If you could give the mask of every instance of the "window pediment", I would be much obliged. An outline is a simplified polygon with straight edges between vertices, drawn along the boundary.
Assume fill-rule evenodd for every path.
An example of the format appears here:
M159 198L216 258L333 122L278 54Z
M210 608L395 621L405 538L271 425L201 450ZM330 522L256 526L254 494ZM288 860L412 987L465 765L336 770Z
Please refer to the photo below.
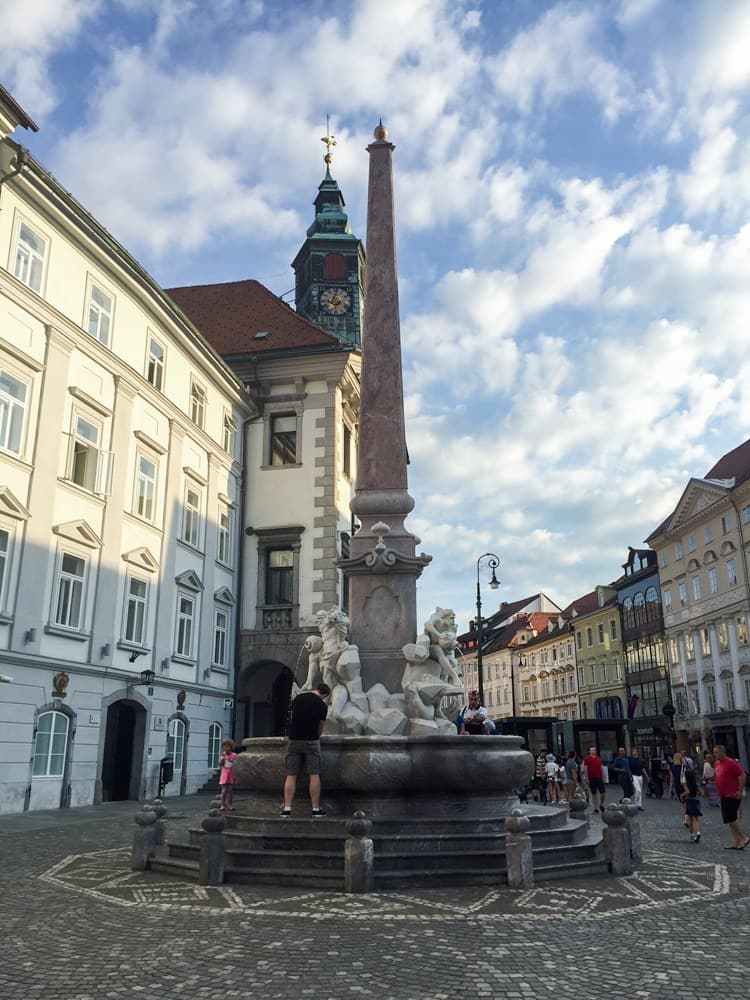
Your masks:
M720 553L722 556L726 556L736 552L736 546L731 540L727 540L722 543Z
M0 489L0 513L19 520L28 520L30 516L30 512L25 507L15 496L8 487L2 486Z
M149 550L147 547L140 547L127 552L122 555L123 560L149 572L156 572L159 567L158 561Z
M235 599L228 587L222 587L215 592L214 596L214 600L218 602L231 605L235 605Z
M712 563L717 561L717 556L714 550L709 549L704 553L703 562L704 565L708 565Z
M204 587L197 573L193 570L186 570L175 578L176 585L198 592L202 592Z
M702 567L700 563L696 558L691 558L687 564L687 572L693 572L698 570Z
M77 520L53 526L52 532L61 537L90 548L101 548L103 542L93 529L83 520Z

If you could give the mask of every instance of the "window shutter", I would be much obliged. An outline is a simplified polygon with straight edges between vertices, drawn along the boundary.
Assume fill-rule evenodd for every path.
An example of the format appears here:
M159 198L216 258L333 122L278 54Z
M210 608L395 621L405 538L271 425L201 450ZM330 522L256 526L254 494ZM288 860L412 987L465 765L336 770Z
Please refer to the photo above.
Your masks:
M97 460L94 492L101 495L110 495L114 457L114 452L100 450L97 455Z
M64 475L64 479L72 480L73 474L74 448L75 439L73 433L63 432L63 438L67 440L66 451L66 459Z

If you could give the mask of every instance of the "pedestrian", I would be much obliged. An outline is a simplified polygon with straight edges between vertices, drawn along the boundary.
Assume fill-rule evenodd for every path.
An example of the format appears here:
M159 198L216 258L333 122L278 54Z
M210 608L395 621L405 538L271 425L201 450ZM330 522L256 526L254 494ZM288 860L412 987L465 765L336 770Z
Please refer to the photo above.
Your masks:
M685 808L688 832L692 841L696 843L700 842L700 818L702 814L695 771L691 769L686 771L684 787L681 795Z
M560 802L560 795L559 766L554 754L548 753L546 756L545 770L547 782L547 797L550 802Z
M540 750L535 762L535 775L534 782L536 790L538 794L540 803L546 805L547 801L546 788L547 788L546 767L546 754L544 750Z
M624 747L618 748L618 755L613 762L612 767L617 777L621 792L620 803L626 798L631 799L634 791L630 766Z
M590 802L590 789L588 771L585 760L581 754L577 754L576 759L580 783L584 793L587 803Z
M587 771L589 787L591 794L591 800L594 806L594 813L604 812L606 797L606 792L603 774L603 765L595 746L588 747L588 754L584 761L584 765Z
M467 706L465 706L461 713L463 721L460 731L461 735L485 735L485 725L487 718L487 709L481 705L479 691L474 690L469 693L469 701Z
M568 754L564 764L565 774L565 796L568 802L572 801L577 790L579 777L575 751L571 750Z
M750 842L741 825L739 811L747 777L741 766L727 755L726 747L721 744L713 747L715 780L719 796L723 823L729 827L734 842L725 849L744 850Z
M715 757L708 752L705 757L702 777L703 781L704 792L708 800L708 805L712 807L719 807L720 801L716 787L714 766L715 764Z
M638 750L635 746L630 749L632 750L628 759L634 793L633 803L639 810L643 811L643 786L644 776L649 780L649 774L646 761L639 756Z
M283 790L284 804L280 814L284 817L291 816L297 778L301 771L303 763L309 780L309 792L313 817L326 816L325 811L320 807L321 785L320 775L321 765L321 755L320 738L328 711L325 700L330 694L330 687L321 681L313 690L300 692L293 701L285 766L286 775Z
M234 762L238 756L234 750L234 742L228 738L222 741L222 754L219 760L219 782L221 797L220 809L234 811L233 802L233 789L236 782L236 776L234 772Z

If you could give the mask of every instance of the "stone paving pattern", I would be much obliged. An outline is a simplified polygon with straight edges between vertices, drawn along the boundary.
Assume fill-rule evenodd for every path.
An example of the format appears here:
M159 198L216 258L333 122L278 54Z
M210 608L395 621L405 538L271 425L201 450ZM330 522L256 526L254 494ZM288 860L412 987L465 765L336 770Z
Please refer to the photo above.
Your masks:
M0 817L0 996L5 1000L100 1000L104 998L286 998L447 1000L462 996L508 998L570 997L579 1000L634 998L673 1000L746 1000L750 995L750 853L723 850L728 840L716 811L705 808L702 843L690 843L675 802L647 800L642 819L645 860L632 878L566 881L515 894L505 888L425 889L363 896L252 886L205 888L150 873L131 873L127 861L136 803L114 803L92 808ZM205 812L210 796L167 800L169 835L179 836Z

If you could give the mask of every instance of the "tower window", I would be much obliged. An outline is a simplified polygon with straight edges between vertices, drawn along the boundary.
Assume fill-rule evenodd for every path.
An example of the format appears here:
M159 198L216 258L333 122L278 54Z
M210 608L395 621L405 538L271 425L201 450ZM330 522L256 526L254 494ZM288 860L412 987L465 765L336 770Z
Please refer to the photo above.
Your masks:
M324 276L325 280L336 281L346 280L346 263L344 257L340 254L336 253L332 253L325 256L324 267Z

